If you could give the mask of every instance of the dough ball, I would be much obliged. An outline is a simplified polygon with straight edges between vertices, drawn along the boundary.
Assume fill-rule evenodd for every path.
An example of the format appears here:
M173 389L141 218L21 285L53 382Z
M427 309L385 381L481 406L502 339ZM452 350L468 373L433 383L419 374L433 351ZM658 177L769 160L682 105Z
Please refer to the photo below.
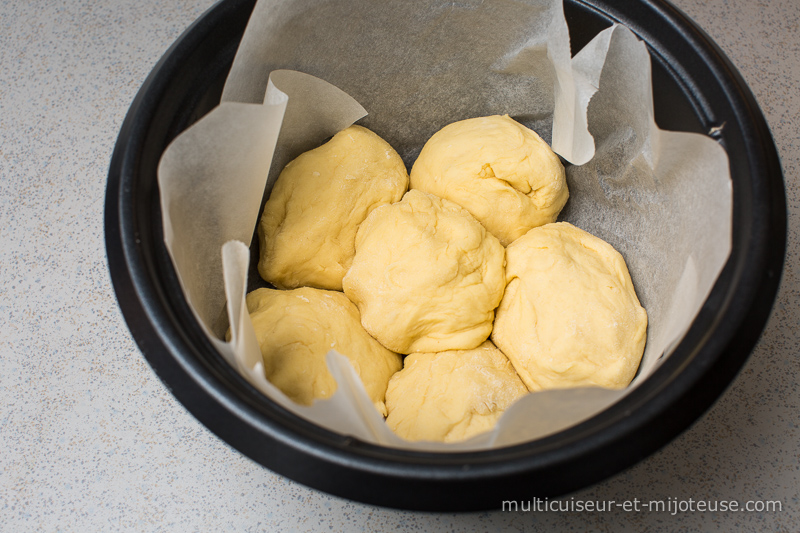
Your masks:
M401 353L420 351L430 352L475 348L488 338L491 331L494 312L502 297L504 285L504 249L497 239L490 234L465 210L453 203L419 191L410 190L401 202L376 208L361 226L356 239L356 253L351 267L343 281L344 292L360 308L363 327L389 349Z
M528 392L505 355L488 340L477 348L470 350L433 353L415 353L406 357L403 370L394 375L390 381L386 396L388 414L387 423L394 432L405 439L413 441L422 440L451 442L464 440L483 432L491 430L507 407Z
M451 200L466 209L506 246L535 227L554 222L569 197L564 169L558 157L536 133L505 115L496 115L465 120L448 125L432 136L424 146L411 171L410 180L411 187Z
M608 243L567 223L556 223L533 229L507 247L506 290L496 316L492 340L508 356L521 378L531 391L546 389L592 386L620 389L628 385L636 372L645 347L647 315L638 300L627 268L621 255Z
M385 348L368 334L361 325L358 311L354 304L342 293L311 288L302 288L289 291L258 289L247 295L246 301L263 358L266 378L299 405L311 405L314 398L328 398L336 391L336 383L326 366L325 357L329 350L333 349L347 357L360 377L369 396L379 411L385 416L384 396L390 377L402 367L401 357Z
M328 143L304 153L288 164L281 173L265 206L258 229L260 248L259 272L264 279L280 288L307 286L336 290L342 290L342 278L352 262L356 231L369 213L378 206L399 201L408 187L408 175L402 160L392 147L377 135L360 126L352 126L335 135Z

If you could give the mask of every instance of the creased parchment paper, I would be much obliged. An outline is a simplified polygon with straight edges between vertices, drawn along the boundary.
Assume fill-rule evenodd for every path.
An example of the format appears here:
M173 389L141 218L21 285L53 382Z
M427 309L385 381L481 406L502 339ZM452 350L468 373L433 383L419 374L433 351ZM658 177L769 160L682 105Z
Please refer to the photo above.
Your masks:
M653 120L649 56L644 45L625 27L615 26L603 31L572 59L560 1L370 2L366 0L262 0L258 1L230 72L220 105L174 140L162 157L159 172L165 240L187 299L216 348L249 382L278 404L319 425L369 442L402 448L455 451L506 446L545 436L585 420L619 400L644 380L682 338L704 301L729 255L731 236L731 189L726 153L715 141L701 135L660 131ZM625 256L640 300L649 315L648 340L640 371L631 386L622 392L593 388L547 391L528 395L507 410L495 430L459 444L409 443L393 435L372 405L346 357L331 350L326 359L339 388L334 395L309 407L297 406L264 378L263 364L244 300L248 284L249 248L264 191L268 194L278 172L288 161L359 119L393 145L410 167L425 141L442 126L463 118L506 113L535 130L566 160L570 199L561 217L609 242ZM222 340L230 324L230 342Z

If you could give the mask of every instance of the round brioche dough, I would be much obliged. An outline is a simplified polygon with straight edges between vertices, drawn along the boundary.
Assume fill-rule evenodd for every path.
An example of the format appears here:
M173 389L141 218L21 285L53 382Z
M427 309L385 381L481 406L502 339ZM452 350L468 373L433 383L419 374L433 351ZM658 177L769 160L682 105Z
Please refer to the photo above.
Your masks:
M459 121L446 126L432 136L424 146L410 173L410 186L450 200L465 208L506 246L535 227L554 222L568 199L568 190L563 166L558 157L536 133L505 115L496 115Z
M530 391L585 386L597 386L619 390L629 384L636 372L645 347L647 315L638 300L624 259L612 246L600 239L567 223L555 223L533 229L507 248L506 288L504 297L497 311L492 340L509 358Z
M263 358L266 378L296 403L310 406L315 398L328 398L336 391L336 383L329 371L324 357L331 348L346 356L360 377L368 395L380 413L386 415L384 400L387 384L391 376L402 367L401 357L385 348L368 334L361 325L358 309L343 293L310 288L282 291L263 288L247 294L246 301Z
M403 370L391 377L386 395L386 403L389 415L386 422L396 434L407 440L415 441L422 440L452 442L464 440L492 429L506 408L528 391L503 353L487 340L477 348L464 351L450 351L435 353L414 353L405 358Z
M402 160L393 148L376 134L360 126L352 126L336 134L327 144L302 154L287 165L281 173L265 206L258 229L260 248L259 272L264 279L279 288L292 288L307 286L336 290L342 290L342 278L352 262L355 237L358 227L374 208L400 200L408 187L408 175Z
M359 307L364 328L390 350L401 353L420 351L430 352L475 348L488 338L491 331L494 312L502 297L504 285L504 249L496 238L490 234L465 210L453 203L419 191L410 190L401 202L376 208L367 218L359 230L356 239L356 252L352 265L343 280L344 293Z

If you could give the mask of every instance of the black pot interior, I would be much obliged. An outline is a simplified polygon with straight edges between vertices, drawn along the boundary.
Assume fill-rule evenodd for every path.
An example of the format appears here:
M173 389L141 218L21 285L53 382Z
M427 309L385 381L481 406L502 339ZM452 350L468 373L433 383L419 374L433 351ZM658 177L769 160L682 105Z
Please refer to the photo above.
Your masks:
M712 403L738 371L763 328L776 291L785 245L785 207L779 163L766 124L749 92L722 54L678 12L663 2L642 2L621 12L600 1L564 2L574 53L615 20L624 23L648 43L652 57L656 120L661 128L704 133L721 124L726 126L715 136L729 152L734 190L733 254L694 325L670 359L638 389L612 408L573 428L533 442L489 452L439 454L389 449L331 433L291 414L266 399L226 363L204 336L184 299L163 241L156 171L160 155L172 139L215 106L255 0L227 0L211 8L164 56L140 91L123 126L112 161L107 194L106 227L109 265L118 299L133 336L157 374L189 411L230 445L269 468L312 487L365 502L394 507L435 510L498 509L502 500L561 495L598 481L642 459L686 428Z

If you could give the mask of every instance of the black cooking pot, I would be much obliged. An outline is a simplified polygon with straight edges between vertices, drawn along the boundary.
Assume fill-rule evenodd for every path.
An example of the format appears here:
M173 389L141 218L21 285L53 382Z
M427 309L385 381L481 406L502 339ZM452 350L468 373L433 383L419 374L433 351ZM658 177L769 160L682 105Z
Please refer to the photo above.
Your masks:
M680 433L705 411L735 376L762 332L777 290L785 252L786 208L780 163L771 135L756 102L736 70L712 41L679 11L663 1L615 2L598 0L564 2L574 52L615 21L625 25L647 44L653 61L653 83L656 120L662 128L711 134L729 152L733 192L733 242L731 256L693 325L673 354L640 386L615 405L579 425L532 442L490 451L445 454L385 448L327 431L292 414L264 397L223 360L206 338L185 301L163 241L156 168L167 143L216 105L255 0L224 0L213 7L183 34L160 60L137 95L122 126L110 166L106 202L105 225L108 260L115 291L130 331L153 369L182 404L221 439L264 466L308 486L367 503L419 510L474 510L499 508L502 500L553 497L590 485L643 459Z

